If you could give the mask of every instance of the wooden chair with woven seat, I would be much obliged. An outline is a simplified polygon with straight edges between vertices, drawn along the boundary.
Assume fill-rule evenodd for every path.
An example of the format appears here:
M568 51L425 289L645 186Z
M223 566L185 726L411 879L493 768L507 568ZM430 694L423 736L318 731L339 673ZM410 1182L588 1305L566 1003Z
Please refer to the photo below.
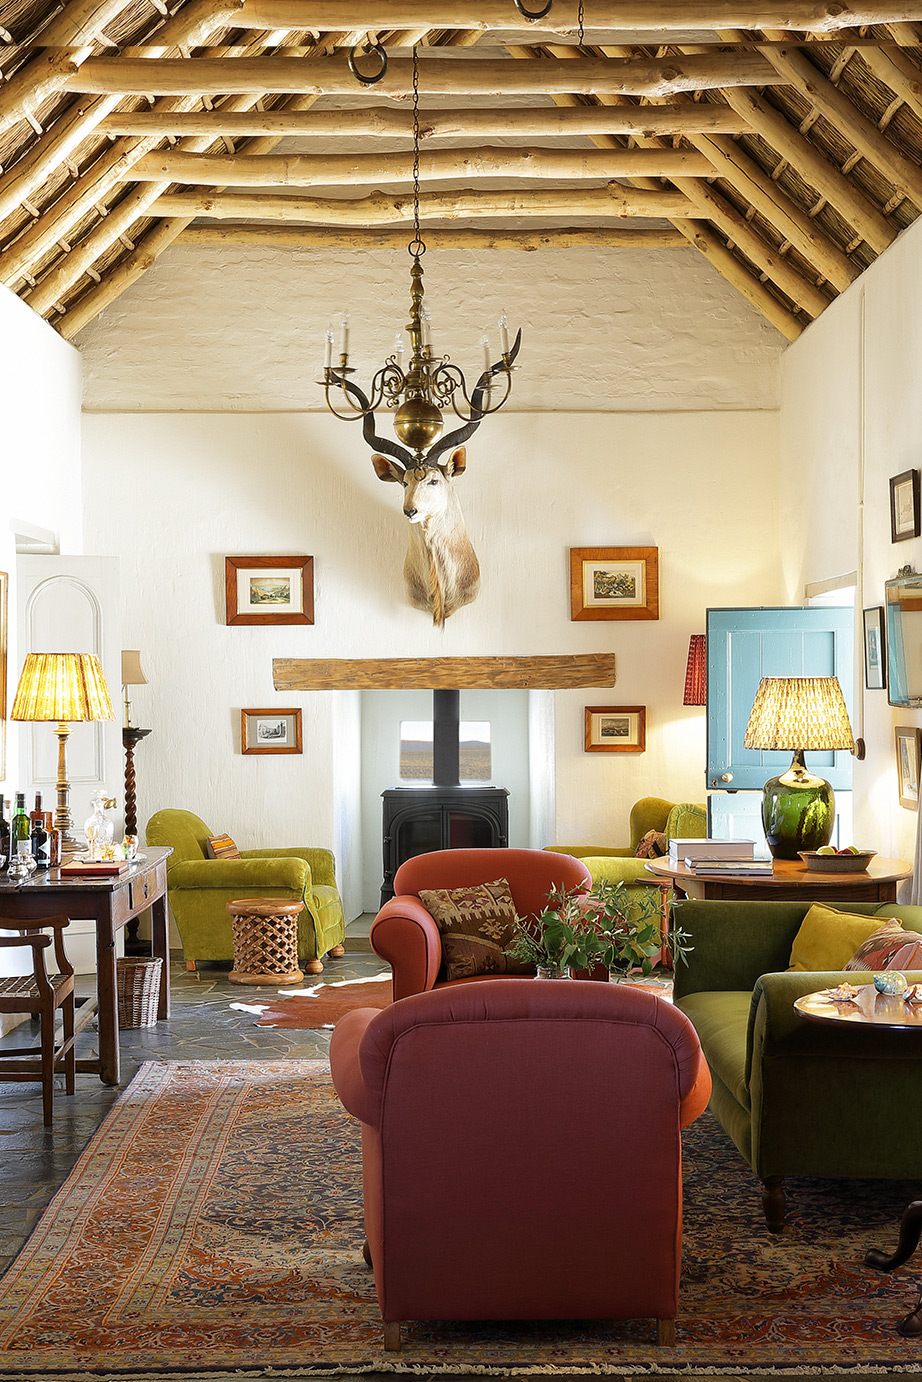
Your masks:
M75 1093L75 1016L74 971L65 953L62 933L69 923L64 916L31 920L13 920L0 916L0 931L21 933L15 936L0 935L0 948L32 947L33 973L22 976L0 976L0 1014L27 1014L39 1018L41 1026L40 1047L0 1049L0 1082L41 1082L44 1126L52 1126L54 1079L56 1068L63 1066L66 1093ZM46 970L44 950L53 943L57 974L49 975ZM62 1008L63 1028L61 1042L55 1041L55 1012ZM53 938L43 933L47 929L53 929Z

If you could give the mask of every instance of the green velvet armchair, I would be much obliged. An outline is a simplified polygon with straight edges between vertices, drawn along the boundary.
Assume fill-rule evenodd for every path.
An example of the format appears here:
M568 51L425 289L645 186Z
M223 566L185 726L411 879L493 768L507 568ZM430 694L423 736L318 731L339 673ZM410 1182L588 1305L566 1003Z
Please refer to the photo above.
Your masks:
M594 883L600 879L626 884L629 888L659 886L661 881L653 877L645 868L646 859L634 857L634 851L650 829L665 833L668 838L704 838L707 833L707 815L704 806L688 803L677 804L657 797L647 797L636 801L630 812L631 842L629 846L618 847L595 845L559 845L546 848L581 858L590 872Z
M336 886L333 855L327 849L303 847L242 850L240 859L215 859L207 857L207 840L216 834L195 814L174 808L158 811L147 824L146 843L173 847L167 865L168 896L190 972L195 970L197 961L232 961L232 920L225 904L237 898L257 896L304 901L305 907L298 921L298 948L303 967L309 973L322 973L324 955L342 955L345 927L342 903Z

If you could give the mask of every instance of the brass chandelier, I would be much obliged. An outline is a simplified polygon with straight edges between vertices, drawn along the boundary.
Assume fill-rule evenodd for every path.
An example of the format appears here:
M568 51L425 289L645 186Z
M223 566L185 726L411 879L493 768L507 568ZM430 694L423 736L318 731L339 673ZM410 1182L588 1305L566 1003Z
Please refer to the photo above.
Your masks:
M394 352L374 375L367 393L350 378L348 319L344 318L338 366L333 364L334 338L332 327L327 331L322 385L329 410L342 421L365 419L365 436L372 446L390 450L374 434L374 412L383 405L392 410L395 435L414 453L414 465L427 465L425 450L441 436L444 412L450 409L474 430L482 418L501 409L511 394L513 365L521 344L521 330L517 331L511 347L505 317L500 321L501 356L491 364L488 337L481 338L485 356L484 368L473 389L469 390L462 370L446 355L434 356L424 298L422 257L426 250L420 227L419 198L419 158L420 150L418 50L414 44L412 55L413 93L413 207L414 238L407 247L411 257L410 318L405 328L409 336L410 358L405 368L402 334L397 335Z

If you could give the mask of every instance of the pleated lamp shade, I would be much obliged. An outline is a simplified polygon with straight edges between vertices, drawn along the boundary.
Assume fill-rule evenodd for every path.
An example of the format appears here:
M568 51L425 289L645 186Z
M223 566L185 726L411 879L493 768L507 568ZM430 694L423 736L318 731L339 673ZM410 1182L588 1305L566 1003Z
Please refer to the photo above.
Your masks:
M687 706L705 706L707 702L707 668L706 635L693 635L690 637L683 704Z
M761 680L755 697L744 740L745 748L771 750L854 750L855 744L841 688L837 677L768 677Z
M104 673L97 657L91 654L55 653L29 653L25 659L10 718L18 721L39 722L44 721L67 722L95 721L115 718Z

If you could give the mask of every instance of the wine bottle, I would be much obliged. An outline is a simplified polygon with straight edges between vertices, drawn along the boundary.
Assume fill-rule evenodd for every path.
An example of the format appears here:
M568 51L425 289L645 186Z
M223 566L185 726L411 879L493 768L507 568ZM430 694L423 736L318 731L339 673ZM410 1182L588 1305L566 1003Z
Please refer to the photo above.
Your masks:
M30 837L32 853L38 870L43 870L50 867L50 839L44 823L44 813L39 813L37 818L32 819L32 827Z
M44 812L44 823L49 842L49 868L57 868L61 862L61 831L53 824L53 812Z
M28 845L31 833L31 824L30 819L25 809L25 793L16 793L16 808L11 818L10 825L10 857L19 852L19 843L24 842Z
M0 865L0 871L7 866L10 855L10 826L6 816L7 800L0 795L0 857L4 862Z

